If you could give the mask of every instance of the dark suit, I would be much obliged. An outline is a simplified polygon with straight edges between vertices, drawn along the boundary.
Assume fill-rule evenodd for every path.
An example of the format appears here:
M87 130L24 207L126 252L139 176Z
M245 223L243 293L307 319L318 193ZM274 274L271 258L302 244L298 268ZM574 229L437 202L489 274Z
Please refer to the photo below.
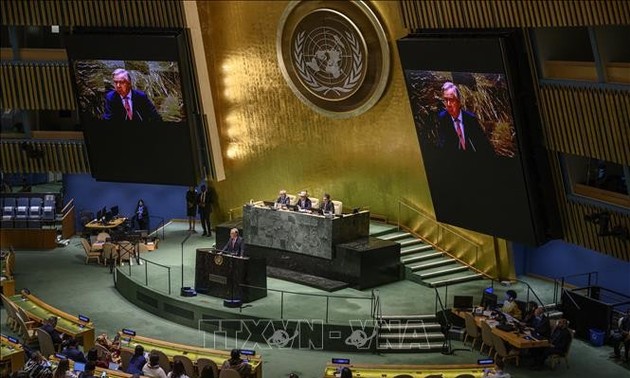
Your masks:
M86 364L87 360L82 352L76 348L72 348L68 347L63 350L61 354L65 356L69 359L75 362L82 362Z
M296 205L297 206L301 209L306 210L311 210L312 206L311 200L309 198L305 197L305 198L302 199L302 198L299 199Z
M244 240L239 236L235 239L230 238L226 244L221 251L229 253L234 255L243 256L244 254Z
M197 199L198 209L203 230L204 234L211 235L211 219L213 196L211 191L208 189L204 192L200 192Z
M55 347L61 345L63 341L61 335L51 324L46 323L40 328L42 329L48 333L51 337L53 343Z
M437 147L455 151L456 150L464 153L476 153L480 155L494 155L494 151L477 120L474 114L461 110L461 116L463 124L463 131L465 139L465 150L461 149L458 135L455 128L453 119L445 109L438 116L439 127L438 132Z
M276 199L276 203L283 205L287 205L286 206L290 205L290 197L286 196L284 198L280 196Z
M534 337L541 337L545 339L549 339L551 332L551 328L549 319L544 314L539 318L534 316L531 320L528 325L533 329Z
M333 213L334 215L334 205L332 201L324 202L324 200L321 204L320 209L321 209L323 213Z
M144 92L138 90L132 89L130 93L132 104L132 119L128 119L127 113L123 104L123 101L120 96L116 91L109 92L105 97L105 107L103 116L103 120L143 122L157 122L162 120L154 105Z

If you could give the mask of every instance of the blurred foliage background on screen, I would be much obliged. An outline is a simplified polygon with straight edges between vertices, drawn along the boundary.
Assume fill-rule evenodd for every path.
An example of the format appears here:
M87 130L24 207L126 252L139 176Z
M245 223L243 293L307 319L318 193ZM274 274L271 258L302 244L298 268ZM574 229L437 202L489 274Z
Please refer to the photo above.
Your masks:
M104 112L104 99L106 94L114 90L112 73L115 69L123 68L130 72L132 83L132 88L145 92L165 122L182 122L185 118L180 78L177 63L166 61L139 61L105 60L83 60L75 62L74 66L77 83L79 108L81 112L87 113L90 117L101 120Z
M420 139L432 143L436 142L438 126L438 114L445 109L442 100L442 85L447 81L453 82L458 88L460 92L462 109L475 114L480 124L498 156L513 157L517 151L516 142L516 134L512 114L508 85L504 75L500 74L424 71L408 70L405 73L409 87L408 91L414 120Z

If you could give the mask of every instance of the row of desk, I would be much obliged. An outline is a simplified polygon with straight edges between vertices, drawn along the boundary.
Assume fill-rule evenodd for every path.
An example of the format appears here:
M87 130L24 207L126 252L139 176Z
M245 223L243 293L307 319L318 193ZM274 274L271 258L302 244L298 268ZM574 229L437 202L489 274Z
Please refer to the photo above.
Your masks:
M23 347L14 339L8 337L4 335L0 335L0 360L4 363L8 363L10 372L14 372L22 369L25 363L25 353Z
M41 323L52 316L56 316L58 319L56 330L77 339L86 351L95 345L95 331L94 324L90 321L84 321L73 315L69 314L50 305L28 292L23 290L20 294L14 295L9 298L12 302L23 310L31 320Z
M473 315L474 317L476 326L481 328L481 322L488 322L492 329L492 333L498 336L503 340L510 344L513 347L520 349L541 348L545 348L551 346L548 340L538 340L529 338L526 333L520 333L516 331L510 332L496 328L496 324L493 324L487 316ZM465 312L453 309L452 312L463 319Z
M155 349L163 351L172 363L174 356L180 355L188 357L194 363L200 358L206 358L211 360L221 367L225 360L230 358L230 351L213 349L175 343L137 335L131 335L121 330L118 334L120 338L120 347L133 353L135 349L136 345L142 345L145 351L149 352ZM260 356L248 356L248 361L252 368L252 373L258 378L262 378L262 360Z
M79 340L85 352L95 345L95 328L93 323L89 321L84 321L77 316L72 315L51 306L27 291L22 291L22 293L8 297L12 302L23 310L29 318L40 323L52 316L58 317L56 330ZM121 349L126 349L133 353L136 345L142 345L147 352L156 349L163 351L172 362L174 356L179 355L187 356L194 362L200 358L206 358L212 360L219 366L231 356L229 351L205 348L165 341L141 336L131 335L119 331ZM24 364L24 354L20 345L2 336L2 360L9 359L13 370L16 365L20 369ZM262 378L262 359L258 356L253 356L248 359L256 378ZM108 375L126 377L131 375L121 372L115 372L105 369L100 369L105 371Z
M446 378L471 377L480 378L484 376L484 369L496 367L492 365L460 364L456 365L388 365L366 364L360 364L340 365L329 363L326 367L324 373L323 378L334 378L339 377L338 371L342 366L346 366L352 370L353 377L368 378L394 378L398 377L421 378Z

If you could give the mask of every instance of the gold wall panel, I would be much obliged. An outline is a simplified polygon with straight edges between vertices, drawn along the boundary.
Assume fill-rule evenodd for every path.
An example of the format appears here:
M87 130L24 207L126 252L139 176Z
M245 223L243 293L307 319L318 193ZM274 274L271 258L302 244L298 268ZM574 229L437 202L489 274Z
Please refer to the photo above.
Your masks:
M555 0L547 1L525 0L478 0L472 1L450 0L400 0L404 26L412 30L427 28L493 28L516 27L558 27L581 26L614 25L628 24L630 20L630 3L626 0Z
M76 103L71 83L69 67L67 63L43 63L3 61L0 66L2 80L0 84L0 93L3 93L0 105L4 109L43 110L72 110L76 108Z
M25 25L48 26L52 25L71 26L118 27L184 27L182 4L180 0L127 0L123 1L95 0L86 1L82 0L59 1L43 0L5 0L0 3L0 10L2 25Z
M226 180L214 183L218 196L217 220L226 219L231 209L237 209L251 199L273 199L281 188L293 193L305 189L317 199L327 192L335 199L343 201L344 208L363 207L396 223L398 216L398 201L402 199L424 213L435 217L415 131L395 42L408 33L403 27L398 3L386 1L371 3L387 31L392 52L392 70L389 83L381 100L367 112L351 119L336 120L318 114L305 105L293 94L283 78L277 61L275 40L279 20L288 2L280 1L198 1L197 5L215 107L226 176ZM465 231L461 232L480 243L484 258L495 251L493 238ZM419 232L424 232L417 215L407 213L400 216L400 222ZM497 271L495 257L485 262L479 269L492 274ZM457 244L449 244L455 255L461 252Z

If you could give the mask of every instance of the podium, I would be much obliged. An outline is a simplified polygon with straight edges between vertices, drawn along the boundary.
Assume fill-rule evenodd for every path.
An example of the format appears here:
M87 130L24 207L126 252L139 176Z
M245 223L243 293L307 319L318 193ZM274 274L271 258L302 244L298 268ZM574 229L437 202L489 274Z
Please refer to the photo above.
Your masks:
M198 248L196 252L195 281L195 290L200 293L228 300L239 300L243 303L248 303L266 296L266 259L262 258L242 257L221 253L209 248ZM255 286L259 288L254 288L240 285Z

